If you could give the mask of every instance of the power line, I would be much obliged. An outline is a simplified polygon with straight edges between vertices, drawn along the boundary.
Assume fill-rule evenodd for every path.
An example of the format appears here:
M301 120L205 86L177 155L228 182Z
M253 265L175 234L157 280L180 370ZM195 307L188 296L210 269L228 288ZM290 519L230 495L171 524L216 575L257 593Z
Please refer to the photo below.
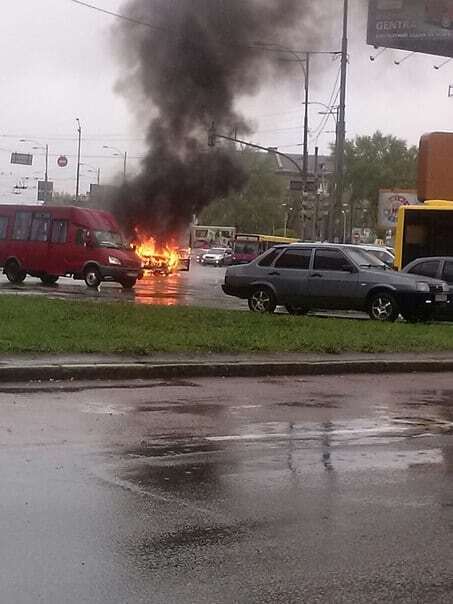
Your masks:
M167 28L157 26L145 21L138 19L133 18L116 12L107 10L92 4L85 2L81 0L68 0L73 3L90 9L119 19L127 21L134 24L143 26L157 31L161 31L167 33L173 33Z
M287 48L283 46L279 47L272 43L260 42L248 45L228 43L219 38L218 42L224 46L239 48L243 48L257 51L287 53L307 53L323 55L338 55L342 52L338 50L333 51L319 50L300 50ZM130 17L126 15L98 7L99 6L80 0L69 0L70 2L97 12L102 13L115 18L129 22L136 25L140 25L161 33L167 33L173 35L178 33L174 30L161 26L155 25L147 21L141 19ZM196 41L183 40L185 45L201 47Z

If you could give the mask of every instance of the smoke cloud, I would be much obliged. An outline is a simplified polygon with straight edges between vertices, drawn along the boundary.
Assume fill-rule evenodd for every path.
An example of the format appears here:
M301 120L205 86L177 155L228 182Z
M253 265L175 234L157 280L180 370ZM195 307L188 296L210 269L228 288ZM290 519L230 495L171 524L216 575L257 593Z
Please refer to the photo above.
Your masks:
M234 152L221 144L214 150L207 147L207 134L210 124L215 121L217 131L230 134L235 128L243 135L250 131L250 127L236 109L238 98L257 92L267 79L290 68L276 62L283 56L260 48L261 43L299 44L301 48L320 45L319 39L322 7L312 0L128 0L120 11L129 17L150 24L153 28L125 21L115 28L115 43L120 50L125 72L117 88L132 101L142 117L147 135L148 151L137 177L123 186L115 205L115 210L123 225L131 231L137 224L161 238L175 235L188 225L192 217L215 198L242 187L247 178Z

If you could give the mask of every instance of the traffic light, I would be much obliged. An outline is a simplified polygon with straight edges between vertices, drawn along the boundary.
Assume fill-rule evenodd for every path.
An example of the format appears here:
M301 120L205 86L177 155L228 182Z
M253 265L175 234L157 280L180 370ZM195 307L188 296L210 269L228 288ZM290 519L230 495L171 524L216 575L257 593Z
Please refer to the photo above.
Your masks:
M208 146L211 147L215 147L216 145L216 133L214 121L208 131Z

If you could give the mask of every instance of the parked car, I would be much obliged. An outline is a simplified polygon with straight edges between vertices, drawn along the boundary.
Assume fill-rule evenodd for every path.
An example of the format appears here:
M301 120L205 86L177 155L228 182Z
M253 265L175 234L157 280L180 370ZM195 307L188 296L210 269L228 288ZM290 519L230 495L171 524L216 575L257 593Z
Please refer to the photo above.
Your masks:
M371 254L376 257L384 263L392 269L394 265L395 255L393 249L385 246L361 244L356 246Z
M434 307L447 302L449 289L447 284L439 279L399 273L388 268L384 263L365 251L353 245L313 244L293 244L277 246L247 265L229 267L226 272L223 290L226 294L248 300L250 310L261 313L272 313L278 304L284 306L292 314L304 314L313 309L344 309L366 311L372 319L382 321L395 321L401 312L405 319L412 321L429 319Z
M436 318L441 319L447 319L451 320L453 317L453 257L446 256L440 257L427 257L414 260L405 267L402 272L419 276L436 278L445 281L449 287L449 304L440 308L436 312Z
M125 288L132 288L143 273L141 260L127 244L114 217L108 212L83 208L64 206L52 206L0 205L0 265L11 283L22 283L27 275L38 277L47 285L55 284L60 276L70 276L76 279L84 279L88 287L98 287L102 281L117 281Z
M213 248L199 255L198 261L203 265L223 266L226 265L231 264L232 258L232 250L229 248Z

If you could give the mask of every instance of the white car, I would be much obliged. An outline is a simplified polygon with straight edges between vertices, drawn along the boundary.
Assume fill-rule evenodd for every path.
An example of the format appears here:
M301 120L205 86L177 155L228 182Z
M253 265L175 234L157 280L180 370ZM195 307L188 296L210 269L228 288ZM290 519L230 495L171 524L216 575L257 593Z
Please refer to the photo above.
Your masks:
M203 265L222 266L231 264L232 256L232 250L229 248L213 248L199 255L198 261Z
M364 244L360 244L355 247L358 247L378 258L380 260L385 264L391 268L393 268L394 264L395 256L393 249L386 246L372 245Z

